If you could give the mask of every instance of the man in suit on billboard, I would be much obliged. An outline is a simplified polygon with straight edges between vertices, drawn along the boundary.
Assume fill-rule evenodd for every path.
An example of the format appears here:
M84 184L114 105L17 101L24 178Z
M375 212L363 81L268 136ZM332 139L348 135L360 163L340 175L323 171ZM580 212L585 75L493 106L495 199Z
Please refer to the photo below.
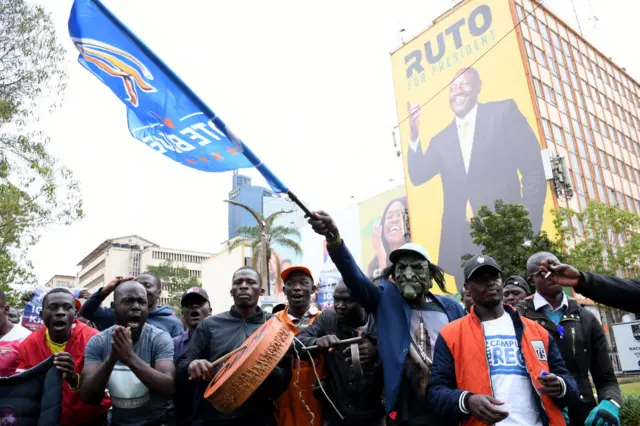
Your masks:
M460 288L464 280L461 274L461 256L478 250L472 242L469 232L469 222L482 203L492 208L496 199L511 203L521 203L528 209L534 231L540 230L547 189L539 143L533 131L513 99L479 104L478 98L482 85L478 71L472 67L458 71L450 87L449 103L456 117L442 131L432 138L426 151L423 150L419 135L421 115L419 104L412 106L409 102L410 126L411 132L407 157L409 177L414 186L422 185L439 174L442 180L444 199L444 207L438 264L449 274L456 278L456 285Z

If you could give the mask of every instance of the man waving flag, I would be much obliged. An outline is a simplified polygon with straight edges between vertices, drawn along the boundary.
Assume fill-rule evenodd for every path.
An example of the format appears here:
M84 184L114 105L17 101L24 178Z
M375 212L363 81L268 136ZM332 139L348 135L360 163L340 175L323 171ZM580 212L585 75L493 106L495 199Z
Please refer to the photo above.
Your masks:
M256 167L276 193L288 192L288 188L272 173L240 139L236 137L188 86L98 0L74 0L68 25L71 38L80 53L79 62L112 90L126 104L129 130L134 137L164 155L186 166L208 172L221 172L241 168Z

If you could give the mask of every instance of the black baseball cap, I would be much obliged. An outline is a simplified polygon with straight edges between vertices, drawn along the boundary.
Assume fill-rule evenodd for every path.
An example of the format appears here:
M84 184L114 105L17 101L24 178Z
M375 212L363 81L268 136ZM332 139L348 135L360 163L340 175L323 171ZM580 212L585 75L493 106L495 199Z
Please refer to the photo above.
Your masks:
M485 267L490 267L496 270L500 273L502 272L500 267L494 259L489 256L485 255L476 255L470 259L465 262L463 267L464 273L465 282L469 280L474 273L479 269Z
M511 276L505 280L503 286L512 285L519 287L525 291L528 295L531 291L529 285L525 279L524 277L515 275L517 276Z
M199 296L207 302L209 302L208 294L207 294L206 290L203 289L199 287L191 287L184 292L181 298L181 305L183 305L186 297L193 294L193 295L197 295Z

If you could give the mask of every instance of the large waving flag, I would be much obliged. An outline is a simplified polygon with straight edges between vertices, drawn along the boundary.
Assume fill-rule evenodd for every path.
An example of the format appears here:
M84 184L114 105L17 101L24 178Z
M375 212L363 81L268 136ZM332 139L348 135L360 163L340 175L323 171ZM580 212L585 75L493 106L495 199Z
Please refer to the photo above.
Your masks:
M71 38L80 53L79 62L112 90L126 104L129 130L134 137L164 155L189 167L208 172L222 172L240 168L255 167L264 177L275 192L288 192L288 188L271 172L247 146L228 129L224 123L187 85L98 0L74 0L68 25Z

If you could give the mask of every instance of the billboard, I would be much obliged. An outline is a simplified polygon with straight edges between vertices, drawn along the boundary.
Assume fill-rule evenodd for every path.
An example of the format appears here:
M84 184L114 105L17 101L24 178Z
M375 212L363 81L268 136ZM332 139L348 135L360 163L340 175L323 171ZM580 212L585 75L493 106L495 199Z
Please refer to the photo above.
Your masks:
M640 371L640 321L634 321L636 322L631 322L615 324L612 326L618 352L621 367L623 372L636 372Z
M534 230L544 229L551 233L553 228L551 213L547 213L553 206L553 199L545 179L539 133L517 33L513 30L517 22L509 0L469 0L454 8L423 33L391 55L408 201L412 239L425 247L435 262L446 271L448 291L456 292L463 284L461 257L467 253L478 253L480 249L472 243L469 233L469 220L483 203L493 209L495 200L523 204L529 211Z
M361 263L362 269L369 278L377 277L380 272L389 265L388 257L391 252L404 244L407 240L409 231L405 225L405 220L407 208L407 200L405 186L403 185L373 197L358 204L360 225Z

